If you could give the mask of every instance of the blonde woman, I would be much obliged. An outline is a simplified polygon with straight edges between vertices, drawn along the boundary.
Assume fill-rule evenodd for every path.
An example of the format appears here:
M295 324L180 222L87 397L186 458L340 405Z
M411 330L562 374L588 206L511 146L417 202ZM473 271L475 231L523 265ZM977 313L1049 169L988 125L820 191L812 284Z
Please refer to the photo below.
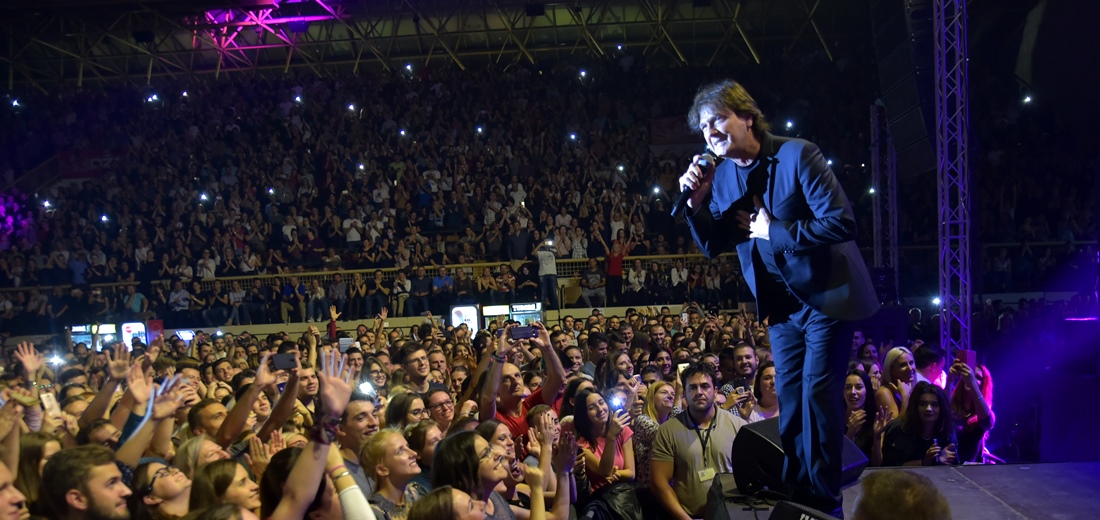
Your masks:
M634 451L637 486L643 489L648 489L650 477L650 463L651 450L658 428L674 415L676 399L676 388L671 384L664 381L658 381L650 385L646 395L644 412L638 416L634 426Z

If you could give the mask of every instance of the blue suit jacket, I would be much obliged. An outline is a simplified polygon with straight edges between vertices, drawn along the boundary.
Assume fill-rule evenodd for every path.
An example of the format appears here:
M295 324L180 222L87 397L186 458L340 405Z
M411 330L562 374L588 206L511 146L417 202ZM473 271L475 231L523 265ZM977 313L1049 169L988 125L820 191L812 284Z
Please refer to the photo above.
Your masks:
M848 321L865 319L873 315L880 306L865 264L854 242L856 225L853 210L841 186L831 171L817 146L805 140L768 135L762 139L759 160L751 179L738 178L738 171L732 161L726 161L718 166L710 195L703 206L691 212L688 222L696 242L707 258L736 249L746 281L759 301L756 267L752 260L753 242L760 239L748 239L748 232L739 228L735 216L737 209L751 209L753 195L759 196L772 216L769 232L775 262L790 292L805 304L833 318Z

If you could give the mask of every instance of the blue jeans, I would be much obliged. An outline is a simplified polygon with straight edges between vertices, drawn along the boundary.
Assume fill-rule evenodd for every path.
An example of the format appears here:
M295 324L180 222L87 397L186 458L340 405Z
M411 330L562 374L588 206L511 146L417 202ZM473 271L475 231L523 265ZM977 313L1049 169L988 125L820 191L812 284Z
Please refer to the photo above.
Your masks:
M540 281L541 301L549 301L549 309L559 309L557 275L540 275Z
M829 513L841 507L842 456L845 428L843 389L851 338L851 324L831 318L803 304L800 309L787 316L771 316L769 329L776 372L776 384L780 413L780 438L785 454L784 481L792 489L794 501Z

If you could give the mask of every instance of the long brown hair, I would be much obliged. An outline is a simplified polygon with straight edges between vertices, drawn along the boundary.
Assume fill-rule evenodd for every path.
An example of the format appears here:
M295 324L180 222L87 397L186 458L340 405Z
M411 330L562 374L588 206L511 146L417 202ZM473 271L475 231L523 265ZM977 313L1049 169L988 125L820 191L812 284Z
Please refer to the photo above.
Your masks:
M38 432L34 432L21 437L19 448L19 464L16 470L15 487L25 495L28 506L38 502L41 483L40 465L46 445L50 442L60 442L54 435Z

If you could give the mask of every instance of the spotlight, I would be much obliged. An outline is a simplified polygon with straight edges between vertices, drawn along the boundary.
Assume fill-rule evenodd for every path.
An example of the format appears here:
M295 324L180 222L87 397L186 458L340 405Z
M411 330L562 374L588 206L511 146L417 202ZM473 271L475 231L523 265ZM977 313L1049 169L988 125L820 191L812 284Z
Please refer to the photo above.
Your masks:
M786 128L788 129L792 129L794 125L793 121L789 120L786 123Z
M301 104L302 100L301 96L295 96L294 101Z
M104 214L104 215L101 216L101 221L104 222L108 222L108 216Z
M576 134L572 133L571 132L570 136L569 136L571 140L576 140Z
M406 135L406 131L403 129L402 128L399 132L399 133L401 136L405 136Z
M59 365L63 364L63 359L55 354L55 355L50 358L50 363L55 365Z
M871 194L875 194L876 191L874 187L872 187L869 189L869 193Z
M940 306L942 302L940 298L938 297L934 297L932 300L932 304L936 306Z
M580 77L585 78L587 74L585 70L581 70L580 73Z
M183 97L188 97L188 93L187 91L183 91L181 95Z
M43 202L43 206L46 208L50 208L51 206L50 202L47 200Z
M624 171L625 169L624 165L621 165L621 164L617 166L617 170L620 171Z
M13 107L17 107L21 106L18 100L19 99L13 99L12 102L11 101Z
M831 166L833 162L830 158L829 160L827 160L826 164L829 166Z
M866 166L866 164L865 163L861 163L861 168L865 168Z
M348 106L348 110L350 111L354 111L355 109L355 108L354 104L349 104Z
M1032 99L1030 96L1025 96L1023 99L1023 103L1026 104L1027 104L1031 103Z
M483 133L483 127L479 126L476 128L476 132L479 134Z
M365 168L364 164L363 163L359 163L358 165L358 169L360 170L364 170Z
M659 194L660 192L660 187L654 187L653 189L653 193L655 194Z
M268 192L272 196L275 192L274 188L270 188L269 187Z
M405 67L407 71L411 72L412 70L412 65L407 63Z
M620 44L618 45L617 46L617 50L622 50L622 48L623 48L621 44Z
M207 195L204 193L203 192L200 196L200 200L203 201L207 201L208 199Z

